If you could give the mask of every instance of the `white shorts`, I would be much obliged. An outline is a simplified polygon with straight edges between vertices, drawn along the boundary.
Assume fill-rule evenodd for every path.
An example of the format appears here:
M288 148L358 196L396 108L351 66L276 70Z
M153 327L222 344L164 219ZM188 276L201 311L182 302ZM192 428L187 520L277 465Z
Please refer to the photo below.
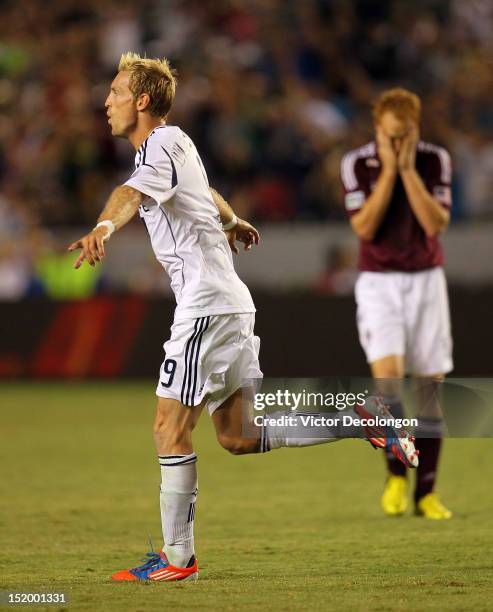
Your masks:
M155 393L160 397L176 399L186 406L195 406L204 401L210 415L248 379L261 379L263 375L259 366L259 356L260 339L254 335L254 325L255 315L251 313L239 314L212 315L194 319L183 319L173 323L171 330L171 338L164 344L165 360L160 369L160 379Z
M451 329L446 280L442 267L438 267L418 272L363 272L359 275L355 289L359 338L369 363L390 355L404 355L406 373L427 376L449 372L453 369Z

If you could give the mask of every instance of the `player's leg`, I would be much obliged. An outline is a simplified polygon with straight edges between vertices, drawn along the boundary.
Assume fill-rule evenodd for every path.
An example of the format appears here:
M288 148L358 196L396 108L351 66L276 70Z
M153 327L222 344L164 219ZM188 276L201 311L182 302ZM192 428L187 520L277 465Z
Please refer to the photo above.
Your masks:
M230 396L215 410L211 416L216 432L218 441L224 449L235 455L256 453L260 452L261 444L261 430L257 427L247 427L248 431L244 430L245 411L250 409L246 406L243 398L245 389L239 388Z
M175 399L159 397L154 425L154 438L161 471L160 503L164 546L163 550L171 565L179 567L186 567L194 555L194 519L197 494L197 458L193 450L192 439L192 432L198 420L202 409L201 405L193 407L185 406Z
M370 364L372 375L376 380L377 386L393 417L398 418L403 418L404 414L401 397L402 393L402 380L404 376L404 358L400 355L389 355L375 361ZM402 515L408 507L408 487L406 466L396 458L392 452L387 451L385 456L388 473L381 501L382 508L387 515L394 516Z
M208 369L207 376L203 392L208 392L206 404L215 426L218 440L223 447L233 454L255 453L282 446L301 446L324 443L337 437L325 428L315 432L315 439L311 440L307 437L306 430L300 433L282 426L262 427L253 425L253 396L263 375L260 369L259 358L260 339L254 334L254 315L247 314L215 317L209 335L205 338ZM220 389L213 381L221 381ZM250 386L246 385L246 380L251 381Z
M419 422L416 443L420 451L420 466L417 477L414 499L417 513L428 518L437 519L451 518L451 514L440 502L435 492L440 453L443 447L443 433L444 427L441 397L441 388L444 375L452 370L452 341L447 289L444 273L441 268L435 268L415 275L412 288L406 295L406 317L407 335L411 340L408 358L409 367L415 379L415 392L416 413Z
M416 446L420 452L420 463L416 475L416 483L414 498L416 514L432 519L438 520L451 518L452 514L440 501L435 491L439 461L442 445L444 427L441 394L441 387L443 380L443 374L439 374L429 377L415 377L415 392L417 407L418 428L416 432Z
M409 466L415 467L417 463L414 446L405 432L398 432L392 428L377 429L354 425L351 432L339 420L339 424L328 426L324 424L305 425L299 414L284 410L273 413L258 426L253 422L251 416L253 406L251 396L254 390L239 389L230 396L213 412L212 417L219 443L227 450L235 455L269 451L277 448L310 446L332 442L349 437L366 439L376 448L390 449ZM346 409L345 413L356 419L365 418L382 417L388 419L390 414L382 402L366 400L364 407L357 406L353 412ZM292 420L288 421L289 416Z
M268 451L276 448L309 446L335 441L344 437L365 438L377 447L388 447L409 465L416 465L417 459L413 443L406 436L389 429L369 432L367 428L356 425L351 428L343 425L341 418L332 420L336 423L328 425L317 420L313 423L305 424L301 414L285 408L269 415L259 423L254 418L254 395L262 376L259 365L258 356L260 341L253 333L254 319L252 315L234 315L215 322L214 326L221 330L220 339L231 336L232 349L229 353L228 367L221 372L222 387L211 392L206 401L220 444L233 454L242 454ZM389 416L385 406L377 402L368 402L363 416L359 411L361 407L356 407L354 412L346 410L345 414L355 418L379 416ZM229 348L210 342L207 353L209 363L224 366L224 354ZM216 376L209 376L211 381ZM206 382L205 389L210 388Z
M174 321L171 331L171 337L164 345L166 357L161 367L156 392L158 399L153 431L161 472L160 502L163 533L165 544L161 553L149 553L147 562L141 566L115 574L113 580L192 580L197 578L197 565L194 555L193 529L197 491L197 461L192 444L192 432L203 408L198 392L199 362L206 332L209 324L209 317Z
M404 417L401 396L401 386L405 371L406 342L403 295L409 275L401 273L362 273L356 282L355 293L357 305L357 324L360 343L364 351L373 377L386 405L395 418ZM386 452L387 475L381 503L386 515L401 515L408 506L406 468L392 453Z
M313 428L312 435L308 434L305 427L300 423L296 426L267 424L263 426L256 426L252 420L253 405L251 399L247 396L251 393L243 389L238 389L229 397L212 413L212 420L216 430L217 438L222 447L235 455L263 452L276 448L309 446L336 441L341 438L334 431L326 427ZM280 414L274 412L272 420L277 420ZM355 436L362 432L358 427ZM281 414L285 415L286 411Z
M202 409L201 405L193 407L185 406L175 399L159 397L154 424L154 438L161 469L160 501L164 546L160 553L148 553L146 562L135 568L118 572L112 576L115 581L126 581L149 580L154 581L197 580L198 570L194 547L194 521L197 492L197 458L192 447L192 432L198 420Z

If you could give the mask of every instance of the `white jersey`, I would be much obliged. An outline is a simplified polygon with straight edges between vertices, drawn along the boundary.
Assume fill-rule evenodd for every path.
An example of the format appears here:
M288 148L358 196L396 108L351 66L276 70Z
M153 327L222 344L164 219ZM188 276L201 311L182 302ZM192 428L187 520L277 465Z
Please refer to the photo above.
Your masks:
M177 304L175 320L200 317L211 315L256 312L249 290L236 274L229 245L222 228L219 214L211 195L206 174L195 146L191 139L178 127L163 125L154 129L138 150L135 159L136 170L125 184L146 195L139 209L139 213L148 231L156 257L170 277Z

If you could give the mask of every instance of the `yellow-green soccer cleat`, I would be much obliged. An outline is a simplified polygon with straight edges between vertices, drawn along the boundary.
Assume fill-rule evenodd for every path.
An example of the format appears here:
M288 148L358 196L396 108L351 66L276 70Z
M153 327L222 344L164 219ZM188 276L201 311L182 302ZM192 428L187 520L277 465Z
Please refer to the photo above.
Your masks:
M437 520L450 519L452 516L452 512L445 508L435 493L429 493L418 500L416 507L416 514L432 520Z
M381 505L384 513L390 516L400 516L407 510L408 504L408 485L406 477L391 475L387 479L381 501Z

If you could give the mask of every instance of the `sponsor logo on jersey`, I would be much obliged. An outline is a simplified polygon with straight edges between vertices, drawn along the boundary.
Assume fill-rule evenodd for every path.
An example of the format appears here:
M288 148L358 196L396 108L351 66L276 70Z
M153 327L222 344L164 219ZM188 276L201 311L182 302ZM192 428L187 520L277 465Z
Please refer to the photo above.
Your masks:
M365 195L363 191L357 191L347 194L345 198L345 206L348 211L360 209L365 199Z

